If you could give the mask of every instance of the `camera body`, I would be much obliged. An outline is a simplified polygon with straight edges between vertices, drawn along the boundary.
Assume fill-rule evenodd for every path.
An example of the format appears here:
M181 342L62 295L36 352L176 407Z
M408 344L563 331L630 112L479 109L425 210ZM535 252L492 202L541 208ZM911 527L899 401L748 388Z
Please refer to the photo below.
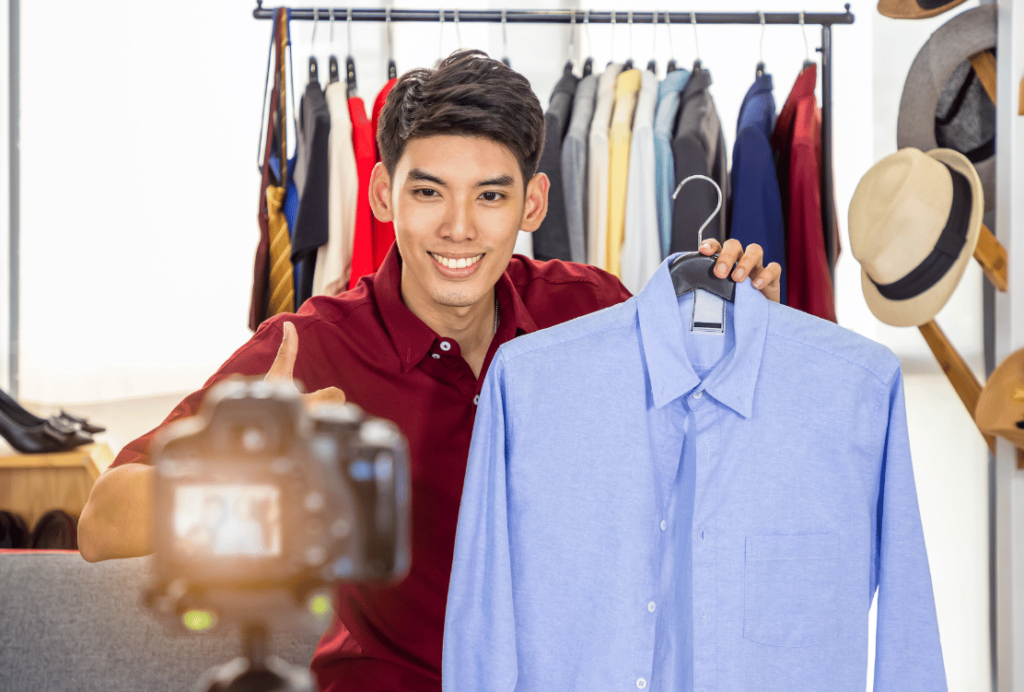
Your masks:
M186 611L205 610L231 621L279 623L289 615L305 611L311 597L335 582L387 582L401 579L408 572L410 483L406 442L392 422L366 416L355 404L323 405L308 414L293 384L232 377L211 389L197 416L171 423L154 443L154 578L144 602L160 613L176 618Z

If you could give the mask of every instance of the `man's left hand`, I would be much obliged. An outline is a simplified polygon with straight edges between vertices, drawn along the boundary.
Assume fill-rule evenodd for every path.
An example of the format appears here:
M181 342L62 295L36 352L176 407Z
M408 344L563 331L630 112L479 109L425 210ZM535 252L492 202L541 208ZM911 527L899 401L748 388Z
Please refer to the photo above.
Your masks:
M699 248L700 253L708 256L718 253L719 259L715 267L715 275L723 279L733 265L738 265L732 270L731 278L738 283L750 276L754 286L769 300L779 303L781 287L781 266L775 262L770 263L767 267L763 266L763 249L756 243L749 244L745 250L737 239L728 239L723 246L716 239L706 239Z

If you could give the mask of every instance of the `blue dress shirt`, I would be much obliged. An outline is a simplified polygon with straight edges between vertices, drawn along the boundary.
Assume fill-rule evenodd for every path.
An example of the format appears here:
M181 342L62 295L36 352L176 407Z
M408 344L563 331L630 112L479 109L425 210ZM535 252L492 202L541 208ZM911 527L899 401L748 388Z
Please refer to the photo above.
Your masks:
M770 140L777 117L771 76L763 73L749 89L741 105L731 171L732 204L730 237L738 239L745 247L752 243L758 243L764 251L764 264L777 261L783 269L781 302L787 304L785 269L785 231L781 197Z
M654 132L656 192L658 201L658 227L662 243L661 253L662 259L668 254L671 235L672 194L675 186L674 161L671 145L674 134L682 94L691 73L685 69L677 69L667 74L659 86L658 101L655 117Z
M693 332L689 325L693 294L676 297L666 261L639 295L617 306L511 341L500 348L486 377L476 418L459 517L445 625L442 677L445 692L615 691L651 688L660 692L863 692L866 683L869 609L878 589L876 692L940 692L946 689L931 582L912 472L899 361L888 349L833 324L766 300L746 282L739 284L722 333Z

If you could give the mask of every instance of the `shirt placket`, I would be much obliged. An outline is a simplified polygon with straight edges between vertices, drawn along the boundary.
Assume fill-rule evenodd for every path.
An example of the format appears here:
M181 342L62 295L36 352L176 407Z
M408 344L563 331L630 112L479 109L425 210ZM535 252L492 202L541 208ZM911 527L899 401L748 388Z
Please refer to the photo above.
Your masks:
M717 692L717 544L716 519L721 448L719 413L717 405L701 388L690 395L690 405L694 422L696 462L695 466L696 478L694 500L692 534L693 558L692 580L693 598L693 670L694 692Z

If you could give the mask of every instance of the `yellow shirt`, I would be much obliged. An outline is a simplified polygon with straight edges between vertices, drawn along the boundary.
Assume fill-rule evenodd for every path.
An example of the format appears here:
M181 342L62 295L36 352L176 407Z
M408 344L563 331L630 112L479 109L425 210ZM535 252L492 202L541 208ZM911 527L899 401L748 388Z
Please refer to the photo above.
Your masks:
M624 238L625 210L632 122L641 84L641 71L637 69L623 71L617 78L615 103L610 130L610 161L607 251L605 269L621 278L621 268L620 257Z

